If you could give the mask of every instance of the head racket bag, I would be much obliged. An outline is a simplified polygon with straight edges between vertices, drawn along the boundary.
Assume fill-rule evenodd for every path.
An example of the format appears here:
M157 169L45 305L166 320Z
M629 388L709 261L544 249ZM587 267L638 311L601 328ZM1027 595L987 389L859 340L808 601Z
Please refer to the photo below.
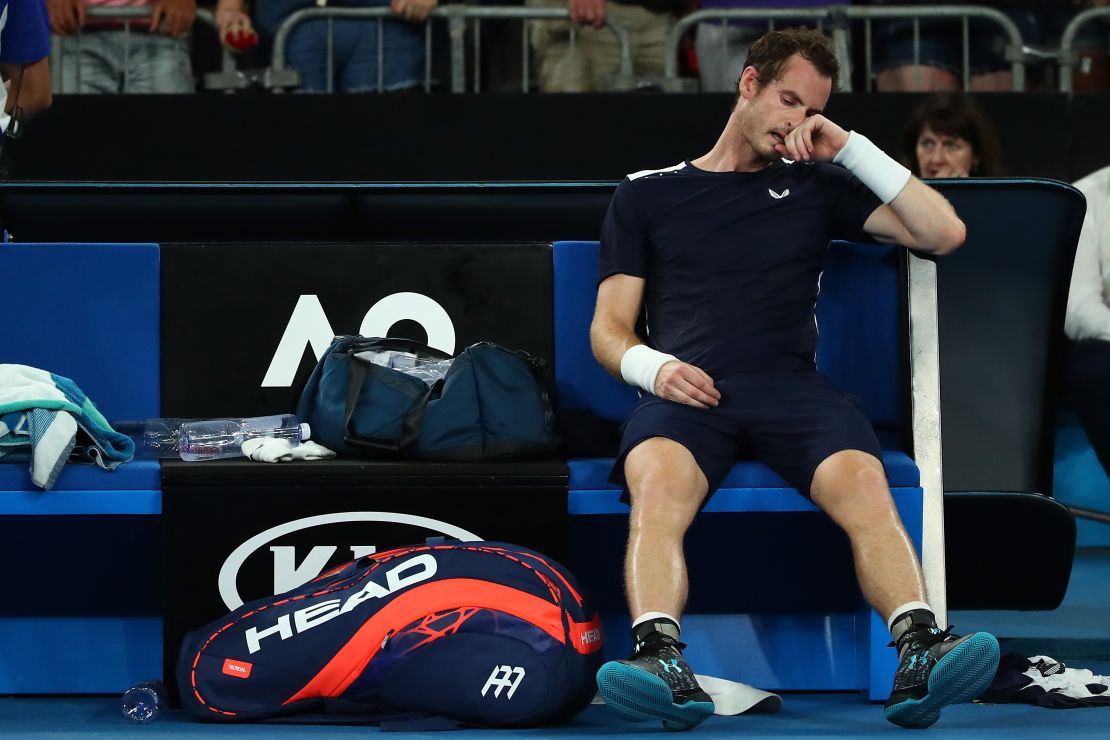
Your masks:
M555 723L572 717L592 700L602 644L599 618L563 566L536 552L509 544L489 542L446 542L407 547L367 556L337 568L290 592L249 603L185 638L177 668L181 702L193 716L212 721L264 720L401 723L520 727Z

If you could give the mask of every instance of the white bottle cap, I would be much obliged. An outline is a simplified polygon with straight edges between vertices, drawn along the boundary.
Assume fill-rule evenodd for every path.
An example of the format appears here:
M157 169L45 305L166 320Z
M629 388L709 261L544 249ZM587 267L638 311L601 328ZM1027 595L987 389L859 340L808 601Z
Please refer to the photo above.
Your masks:
M301 441L309 440L311 434L310 425L307 423L300 423Z

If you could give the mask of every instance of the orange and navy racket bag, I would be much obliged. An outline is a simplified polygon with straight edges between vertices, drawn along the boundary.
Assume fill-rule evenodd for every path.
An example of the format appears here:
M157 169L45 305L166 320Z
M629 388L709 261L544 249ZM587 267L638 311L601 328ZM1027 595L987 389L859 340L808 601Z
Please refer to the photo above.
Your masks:
M178 679L183 706L196 717L216 721L372 722L412 729L455 726L522 727L555 723L572 717L592 700L602 652L600 621L566 569L548 557L518 546L492 542L432 542L369 555L337 568L292 591L250 603L186 637L178 663Z

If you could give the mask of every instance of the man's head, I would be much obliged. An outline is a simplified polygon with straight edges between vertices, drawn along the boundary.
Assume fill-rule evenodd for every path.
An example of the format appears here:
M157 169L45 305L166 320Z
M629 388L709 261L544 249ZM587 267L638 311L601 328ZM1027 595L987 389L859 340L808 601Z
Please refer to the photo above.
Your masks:
M839 64L828 39L820 33L811 29L791 28L765 34L752 45L739 80L735 107L741 122L741 134L757 154L769 161L781 156L773 148L788 132L810 116L823 111L839 74Z

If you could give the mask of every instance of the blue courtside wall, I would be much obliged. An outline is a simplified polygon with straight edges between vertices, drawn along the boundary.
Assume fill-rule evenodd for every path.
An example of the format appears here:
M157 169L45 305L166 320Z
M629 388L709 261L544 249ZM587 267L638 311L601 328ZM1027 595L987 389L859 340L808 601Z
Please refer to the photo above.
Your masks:
M161 476L157 460L127 462L112 473L90 465L64 467L53 491L42 491L32 486L26 463L0 464L0 556L11 565L5 572L20 582L1 581L0 591L21 596L6 602L0 612L0 693L99 693L119 691L134 682L161 674L161 618L135 605L157 603L157 552L129 550L118 542L154 543L161 509ZM0 242L0 274L4 278L5 320L0 321L0 362L34 366L74 380L108 420L153 418L160 415L160 256L157 244L44 244ZM72 592L72 612L42 611L44 599L63 587ZM113 593L107 601L97 594Z
M67 617L0 618L0 694L37 694L41 693L92 694L121 692L136 682L161 676L162 620L159 616L136 617L104 617L75 616Z
M143 419L159 415L159 337L160 303L159 248L157 244L58 244L0 243L0 273L4 281L4 294L7 316L19 319L0 322L0 345L3 362L31 365L73 379L108 419Z
M1110 514L1110 481L1090 443L1082 424L1074 413L1063 414L1056 430L1053 478L1054 498L1063 504L1102 512ZM1077 547L1110 547L1110 525L1089 519L1077 518Z

